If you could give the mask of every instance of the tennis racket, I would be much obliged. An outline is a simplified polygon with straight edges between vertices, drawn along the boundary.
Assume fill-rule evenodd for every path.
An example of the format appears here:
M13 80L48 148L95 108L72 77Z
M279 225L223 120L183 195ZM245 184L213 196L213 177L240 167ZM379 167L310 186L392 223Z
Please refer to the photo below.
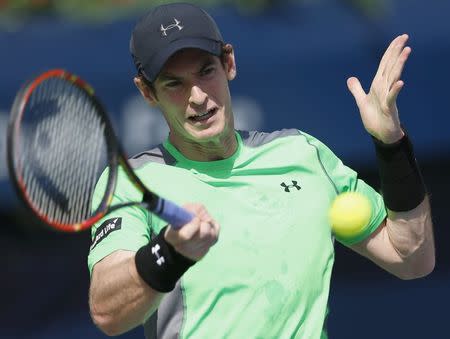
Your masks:
M23 86L16 96L11 112L8 128L7 153L9 174L20 198L40 220L52 228L66 232L76 232L90 227L109 212L124 207L138 205L147 209L178 229L193 219L193 215L169 200L164 199L148 189L136 175L127 160L106 112L90 85L79 77L61 69L54 69L40 75ZM132 201L111 205L112 199L117 183L119 168L123 169L129 179L142 194L142 201ZM100 204L92 212L92 198L98 177L108 167L106 185Z

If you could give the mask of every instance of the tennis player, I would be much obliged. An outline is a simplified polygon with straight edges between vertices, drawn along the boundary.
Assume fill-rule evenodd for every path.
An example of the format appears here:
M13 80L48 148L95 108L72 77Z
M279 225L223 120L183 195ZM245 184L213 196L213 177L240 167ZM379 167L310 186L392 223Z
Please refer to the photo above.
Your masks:
M383 196L359 178L358 174L343 164L322 142L298 129L287 129L269 133L235 130L229 84L237 75L233 46L224 42L215 21L203 10L186 2L155 7L137 23L132 34L130 48L137 70L134 82L147 103L160 109L170 129L167 139L154 149L136 155L131 162L141 179L156 192L184 206L195 215L194 220L177 231L140 207L123 208L112 213L92 229L93 241L87 261L91 272L90 309L95 324L108 335L118 335L143 324L146 338L326 338L327 301L334 258L333 238L327 218L330 202L342 191L356 191L365 194L371 202L372 215L369 223L362 233L352 238L337 240L401 279L412 279L428 275L434 268L434 245L430 208L425 186L408 136L400 125L396 99L403 86L400 75L411 50L406 44L408 35L400 35L393 40L383 56L369 92L365 93L356 77L348 79L347 84L356 101L364 127L374 142ZM133 200L140 194L124 177L119 182L115 198L117 202ZM101 179L97 187L100 192L104 184Z

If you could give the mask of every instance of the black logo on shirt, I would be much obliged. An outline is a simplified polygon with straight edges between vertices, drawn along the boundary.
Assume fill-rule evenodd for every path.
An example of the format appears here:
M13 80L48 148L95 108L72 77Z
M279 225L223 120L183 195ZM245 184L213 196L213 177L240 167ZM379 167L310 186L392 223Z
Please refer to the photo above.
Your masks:
M290 189L297 188L295 189L300 190L301 188L298 184L298 182L294 180L291 180L292 184L291 185L287 185L287 184L283 182L280 184L284 189L285 192L291 192Z
M121 216L116 218L112 218L104 221L97 229L91 245L89 250L91 250L100 242L107 236L111 233L120 229L121 229L121 224L122 220Z

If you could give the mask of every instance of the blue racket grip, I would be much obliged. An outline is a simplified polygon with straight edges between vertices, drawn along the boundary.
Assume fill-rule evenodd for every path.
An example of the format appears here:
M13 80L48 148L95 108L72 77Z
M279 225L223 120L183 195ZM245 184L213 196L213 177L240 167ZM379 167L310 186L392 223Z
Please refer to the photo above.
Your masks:
M179 229L183 226L191 221L195 217L192 213L172 202L163 198L159 198L156 210L159 212L156 212L161 218L170 224L173 229Z

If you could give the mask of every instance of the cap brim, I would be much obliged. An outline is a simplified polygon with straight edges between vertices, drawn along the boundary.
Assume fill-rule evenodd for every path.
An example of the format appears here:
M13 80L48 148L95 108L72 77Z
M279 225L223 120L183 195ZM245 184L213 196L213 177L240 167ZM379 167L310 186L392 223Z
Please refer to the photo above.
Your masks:
M214 55L219 56L222 54L222 43L219 41L207 39L197 38L187 38L174 41L166 48L160 51L152 58L150 62L143 67L144 74L151 82L155 81L157 77L162 69L164 65L171 56L177 52L183 49L190 48L194 48L203 50Z

